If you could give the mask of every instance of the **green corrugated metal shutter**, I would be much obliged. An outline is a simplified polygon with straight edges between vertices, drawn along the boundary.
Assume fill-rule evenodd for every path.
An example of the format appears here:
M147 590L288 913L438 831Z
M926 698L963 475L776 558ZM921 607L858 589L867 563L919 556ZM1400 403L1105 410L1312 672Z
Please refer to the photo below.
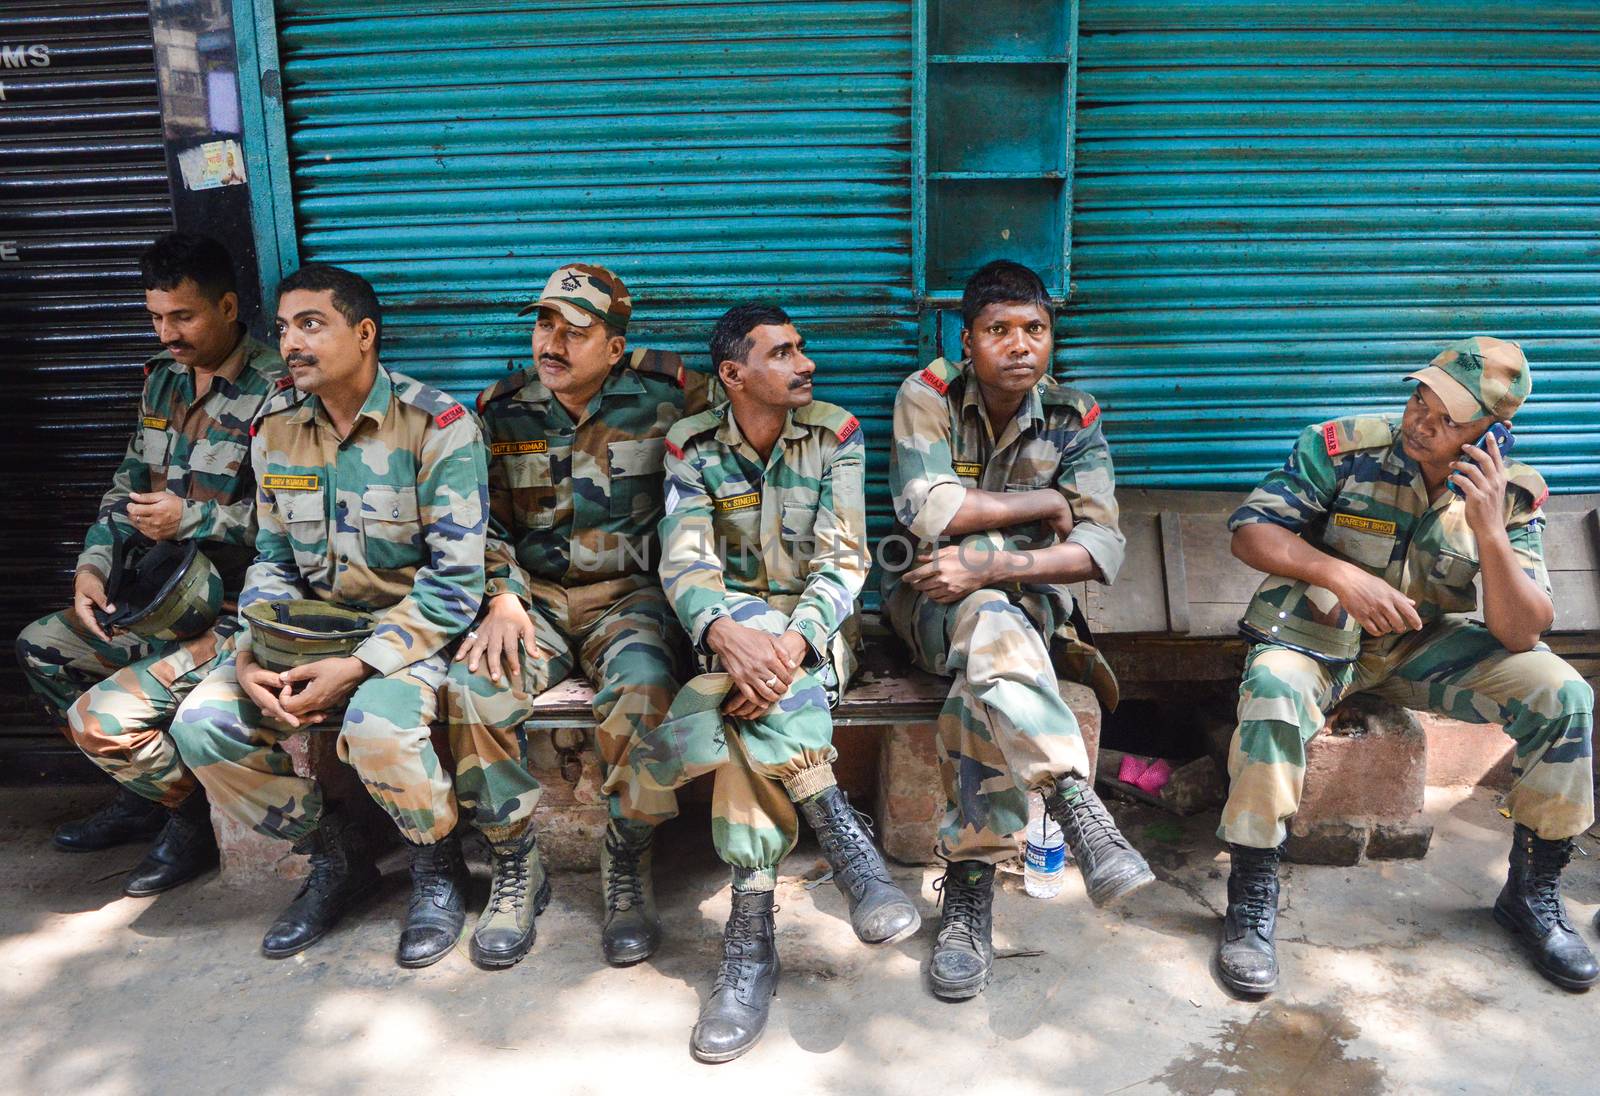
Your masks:
M529 356L530 321L514 317L560 261L601 261L626 278L636 303L630 343L677 350L704 369L710 324L730 304L759 297L777 298L794 313L819 362L819 395L852 409L867 429L875 478L884 481L893 389L914 366L916 337L911 285L911 0L782 3L538 2L445 6L395 0L288 0L276 8L300 257L347 265L372 280L387 308L385 362L463 395L474 392ZM884 491L873 490L875 517L887 513Z
M1101 399L1122 482L1165 486L1242 489L1282 459L1297 428L1350 410L1396 408L1405 393L1395 380L1454 337L1481 332L1519 340L1535 366L1535 397L1518 421L1519 451L1561 491L1600 491L1600 410L1595 383L1600 341L1600 6L1584 4L1157 2L1082 0L1071 295L1063 350L1070 374Z

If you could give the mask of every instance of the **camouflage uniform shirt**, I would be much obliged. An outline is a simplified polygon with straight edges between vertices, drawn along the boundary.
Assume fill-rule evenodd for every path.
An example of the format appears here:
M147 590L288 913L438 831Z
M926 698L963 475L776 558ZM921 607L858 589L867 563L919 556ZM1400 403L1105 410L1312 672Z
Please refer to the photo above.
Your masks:
M1111 457L1099 423L1100 408L1091 396L1043 376L996 438L982 402L979 386L967 364L940 359L902 383L894 405L894 442L890 456L890 484L898 534L924 545L938 540L971 488L998 493L1054 488L1068 500L1075 521L1067 542L1080 544L1092 558L1103 582L1113 583L1124 559L1125 539L1119 528ZM1022 592L1025 601L1049 603L1027 606L1050 634L1067 627L1073 600L1067 585L1028 584ZM1050 546L1054 535L1040 522L1005 529L1005 539L1012 548L1028 550ZM907 552L885 553L884 597L889 598L897 587Z
M465 631L476 616L484 590L486 467L480 432L472 416L448 395L381 366L349 436L341 440L319 399L286 386L264 406L253 442L259 523L256 560L249 569L241 608L257 602L310 597L377 614L375 632L354 654L381 674L389 675L437 653Z
M255 530L253 490L249 456L249 426L285 370L277 353L241 330L238 343L216 372L207 394L196 403L193 371L164 352L146 362L139 423L100 506L98 519L89 529L75 570L89 570L105 580L112 570L113 535L107 521L127 524L124 508L131 493L170 491L184 501L176 539L202 541L207 554L225 575L229 592L237 590Z
M869 564L864 505L864 441L857 420L842 408L819 401L793 411L765 462L741 434L729 402L680 421L667 436L665 513L659 526L663 550L660 571L663 589L697 650L707 655L706 634L713 621L730 614L729 595L750 594L789 615L789 628L803 635L811 649L806 665L809 670L831 659L840 683L850 680L855 664L854 602L864 585Z
M659 551L654 530L662 511L663 463L667 430L685 414L701 410L706 404L707 377L687 370L677 354L637 349L614 368L578 423L540 380L536 368L525 369L484 390L477 402L489 450L490 531L486 597L512 592L531 605L530 591L517 565L533 577L568 588L619 579L619 597L628 589L654 584Z
M1414 601L1424 625L1448 613L1470 613L1479 605L1474 580L1480 568L1476 537L1467 523L1464 499L1447 489L1431 502L1419 466L1404 452L1398 415L1369 415L1333 420L1303 430L1285 466L1269 474L1229 519L1230 531L1255 522L1278 525L1302 536L1311 544L1378 577ZM1541 509L1549 493L1540 474L1526 465L1506 459L1505 528L1521 568L1549 595L1551 587L1543 557Z

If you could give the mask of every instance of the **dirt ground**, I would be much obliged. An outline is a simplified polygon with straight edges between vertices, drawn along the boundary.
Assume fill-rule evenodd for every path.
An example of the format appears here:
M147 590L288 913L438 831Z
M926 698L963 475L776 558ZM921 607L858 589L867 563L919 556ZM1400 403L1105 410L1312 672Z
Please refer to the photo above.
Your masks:
M320 945L287 962L261 958L258 938L295 884L237 887L214 875L156 899L121 898L120 877L141 855L137 848L69 856L49 846L52 826L99 804L101 788L6 790L0 809L0 1022L11 1035L0 1068L0 1093L195 1094L623 1093L637 1091L716 1093L1177 1093L1596 1092L1594 1048L1600 1045L1600 992L1567 994L1534 975L1487 914L1502 879L1510 829L1487 792L1430 791L1435 843L1426 860L1345 868L1289 867L1279 933L1284 989L1263 1003L1234 1000L1217 983L1210 964L1227 873L1208 816L1185 820L1118 805L1124 827L1155 865L1159 880L1112 914L1093 910L1074 874L1056 900L1031 900L1012 876L996 899L996 979L978 1000L950 1005L928 994L925 969L938 915L932 869L895 869L924 912L921 933L884 951L856 943L833 885L804 886L819 860L805 844L786 863L778 917L783 976L764 1041L740 1061L712 1068L689 1059L687 1038L713 973L728 896L726 873L710 853L703 816L680 819L664 836L658 882L667 940L650 963L609 970L599 956L600 889L594 876L559 876L533 953L512 971L488 974L471 966L464 947L426 971L401 971L391 959L407 886L401 861L389 859L384 892ZM1568 877L1569 906L1591 944L1600 892L1600 841L1590 835ZM474 849L476 902L487 888L481 852Z

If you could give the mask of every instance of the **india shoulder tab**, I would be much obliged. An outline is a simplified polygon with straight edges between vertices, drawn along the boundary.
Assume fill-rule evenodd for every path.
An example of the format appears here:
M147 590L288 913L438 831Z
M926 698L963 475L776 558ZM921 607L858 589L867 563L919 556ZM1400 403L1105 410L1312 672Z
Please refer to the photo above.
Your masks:
M859 422L857 418L842 407L822 401L815 401L810 404L797 410L795 414L796 420L807 425L818 426L831 432L841 444L859 432Z
M529 378L529 370L523 369L509 374L485 388L477 395L475 403L478 412L482 414L491 402L513 395L526 385Z
M697 437L715 431L723 422L722 404L716 408L710 409L679 419L669 430L666 441L666 446L678 459L682 459L686 448Z
M959 363L952 363L942 357L935 360L918 375L919 379L941 395L946 394L950 385L963 371Z
M688 370L682 356L674 352L648 348L637 348L630 352L628 366L638 372L664 377L680 388L685 386Z
M1084 427L1092 426L1100 418L1101 408L1093 396L1083 390L1057 383L1048 377L1041 381L1040 392L1042 402L1046 406L1062 406L1069 407L1077 412Z
M433 417L436 427L444 428L463 417L467 411L462 405L447 393L402 374L391 372L391 380L396 398L401 402L424 411Z
M1515 461L1506 461L1506 478L1509 486L1526 494L1533 510L1539 510L1549 498L1550 491L1548 486L1540 473L1528 465Z
M1332 420L1321 424L1318 428L1328 455L1335 456L1359 450L1390 447L1394 440L1394 423L1390 417L1378 415L1364 415Z

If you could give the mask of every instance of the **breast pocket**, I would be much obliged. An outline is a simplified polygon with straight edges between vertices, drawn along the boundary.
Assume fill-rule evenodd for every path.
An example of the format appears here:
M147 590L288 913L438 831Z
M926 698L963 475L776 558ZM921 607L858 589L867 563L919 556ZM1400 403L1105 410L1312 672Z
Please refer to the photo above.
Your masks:
M1381 521L1354 514L1335 513L1330 518L1324 532L1323 543L1325 547L1353 562L1377 568L1387 567L1391 560L1395 544L1395 527L1393 522Z
M744 578L754 577L760 566L760 533L762 509L758 489L743 492L725 493L713 501L713 529L719 542L718 549L731 574Z
M172 443L171 435L165 430L145 427L142 430L141 447L145 463L155 472L165 473L171 453Z
M609 509L612 516L626 519L641 526L650 526L660 517L662 503L665 438L653 438L613 443L607 446L610 481Z
M366 488L361 497L360 522L365 562L370 569L395 569L418 565L423 559L418 502L415 487L378 485Z
M816 502L791 502L784 503L782 510L782 519L781 534L784 540L799 543L811 542L814 537L814 529L817 513Z
M236 477L247 458L246 444L230 440L222 441L206 439L196 443L191 452L189 460L190 471L223 477Z
M303 571L314 573L324 565L328 552L329 535L325 490L318 489L307 491L277 491L273 497L297 562Z
M513 514L519 530L548 530L554 526L556 495L551 472L550 455L546 452L511 456L504 458L512 496Z

